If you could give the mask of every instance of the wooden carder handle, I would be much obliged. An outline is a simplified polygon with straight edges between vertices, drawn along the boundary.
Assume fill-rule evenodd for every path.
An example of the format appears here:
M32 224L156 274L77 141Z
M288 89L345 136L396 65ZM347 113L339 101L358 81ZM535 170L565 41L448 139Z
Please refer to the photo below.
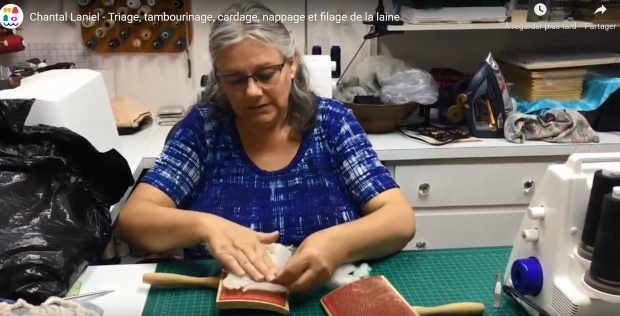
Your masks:
M181 286L190 286L205 287L217 289L220 281L220 276L208 277L198 277L169 273L143 273L143 282L152 285ZM479 315L483 314L485 310L485 306L481 303L469 302L460 302L430 307L416 306L412 306L412 309L421 316L430 315Z
M206 277L198 277L169 273L143 273L143 282L148 284L155 285L178 286L190 286L205 287L217 289L220 281L220 276Z
M412 306L412 309L421 316L428 315L479 315L483 314L485 310L485 306L481 303L471 302L460 302L430 307L416 306Z

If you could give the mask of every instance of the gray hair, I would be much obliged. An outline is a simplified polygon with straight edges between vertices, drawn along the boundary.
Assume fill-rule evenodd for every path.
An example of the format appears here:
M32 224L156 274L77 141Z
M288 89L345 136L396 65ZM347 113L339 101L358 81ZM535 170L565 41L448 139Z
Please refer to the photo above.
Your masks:
M215 78L215 61L221 51L229 45L237 43L248 37L263 41L277 48L287 60L298 57L298 68L292 83L286 120L293 132L301 135L313 126L317 111L315 95L309 90L307 70L300 55L295 47L295 42L282 22L274 22L274 12L258 2L249 1L236 3L230 6L222 12L222 16L230 16L238 13L241 16L256 16L257 20L247 21L215 21L209 37L209 47L210 55L213 65L206 91L207 100L213 101L217 111L224 120L233 120L234 114L229 102Z

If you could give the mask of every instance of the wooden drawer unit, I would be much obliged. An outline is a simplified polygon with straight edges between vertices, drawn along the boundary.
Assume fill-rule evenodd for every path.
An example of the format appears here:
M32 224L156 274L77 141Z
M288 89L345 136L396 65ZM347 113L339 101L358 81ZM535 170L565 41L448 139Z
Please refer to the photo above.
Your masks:
M464 207L486 205L527 205L534 193L536 184L543 174L549 164L562 161L563 160L527 161L523 159L507 158L495 158L491 159L450 159L427 161L421 160L411 164L396 164L394 170L395 179L415 209L422 207Z

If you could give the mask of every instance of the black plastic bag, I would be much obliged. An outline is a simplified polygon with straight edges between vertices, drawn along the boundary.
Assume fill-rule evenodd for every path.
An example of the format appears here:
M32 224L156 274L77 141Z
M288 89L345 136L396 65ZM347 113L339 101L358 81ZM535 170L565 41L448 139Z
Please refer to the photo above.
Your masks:
M67 129L42 125L34 126L23 126L34 100L0 100L0 296L14 299L22 298L32 303L39 303L51 296L62 296L87 266L88 260L102 251L111 238L112 229L109 210L111 205L119 201L128 187L133 184L133 178L127 163L115 149L101 154L85 139Z

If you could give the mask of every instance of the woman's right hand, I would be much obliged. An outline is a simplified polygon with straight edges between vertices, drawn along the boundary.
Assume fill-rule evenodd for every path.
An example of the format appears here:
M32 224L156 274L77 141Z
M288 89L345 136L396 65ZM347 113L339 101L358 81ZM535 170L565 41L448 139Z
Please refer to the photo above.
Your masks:
M203 238L208 250L224 267L228 271L238 276L247 274L255 281L270 281L274 279L277 273L277 268L266 250L265 244L276 242L279 236L279 231L268 233L258 232L215 215L206 213L203 217L204 223Z

